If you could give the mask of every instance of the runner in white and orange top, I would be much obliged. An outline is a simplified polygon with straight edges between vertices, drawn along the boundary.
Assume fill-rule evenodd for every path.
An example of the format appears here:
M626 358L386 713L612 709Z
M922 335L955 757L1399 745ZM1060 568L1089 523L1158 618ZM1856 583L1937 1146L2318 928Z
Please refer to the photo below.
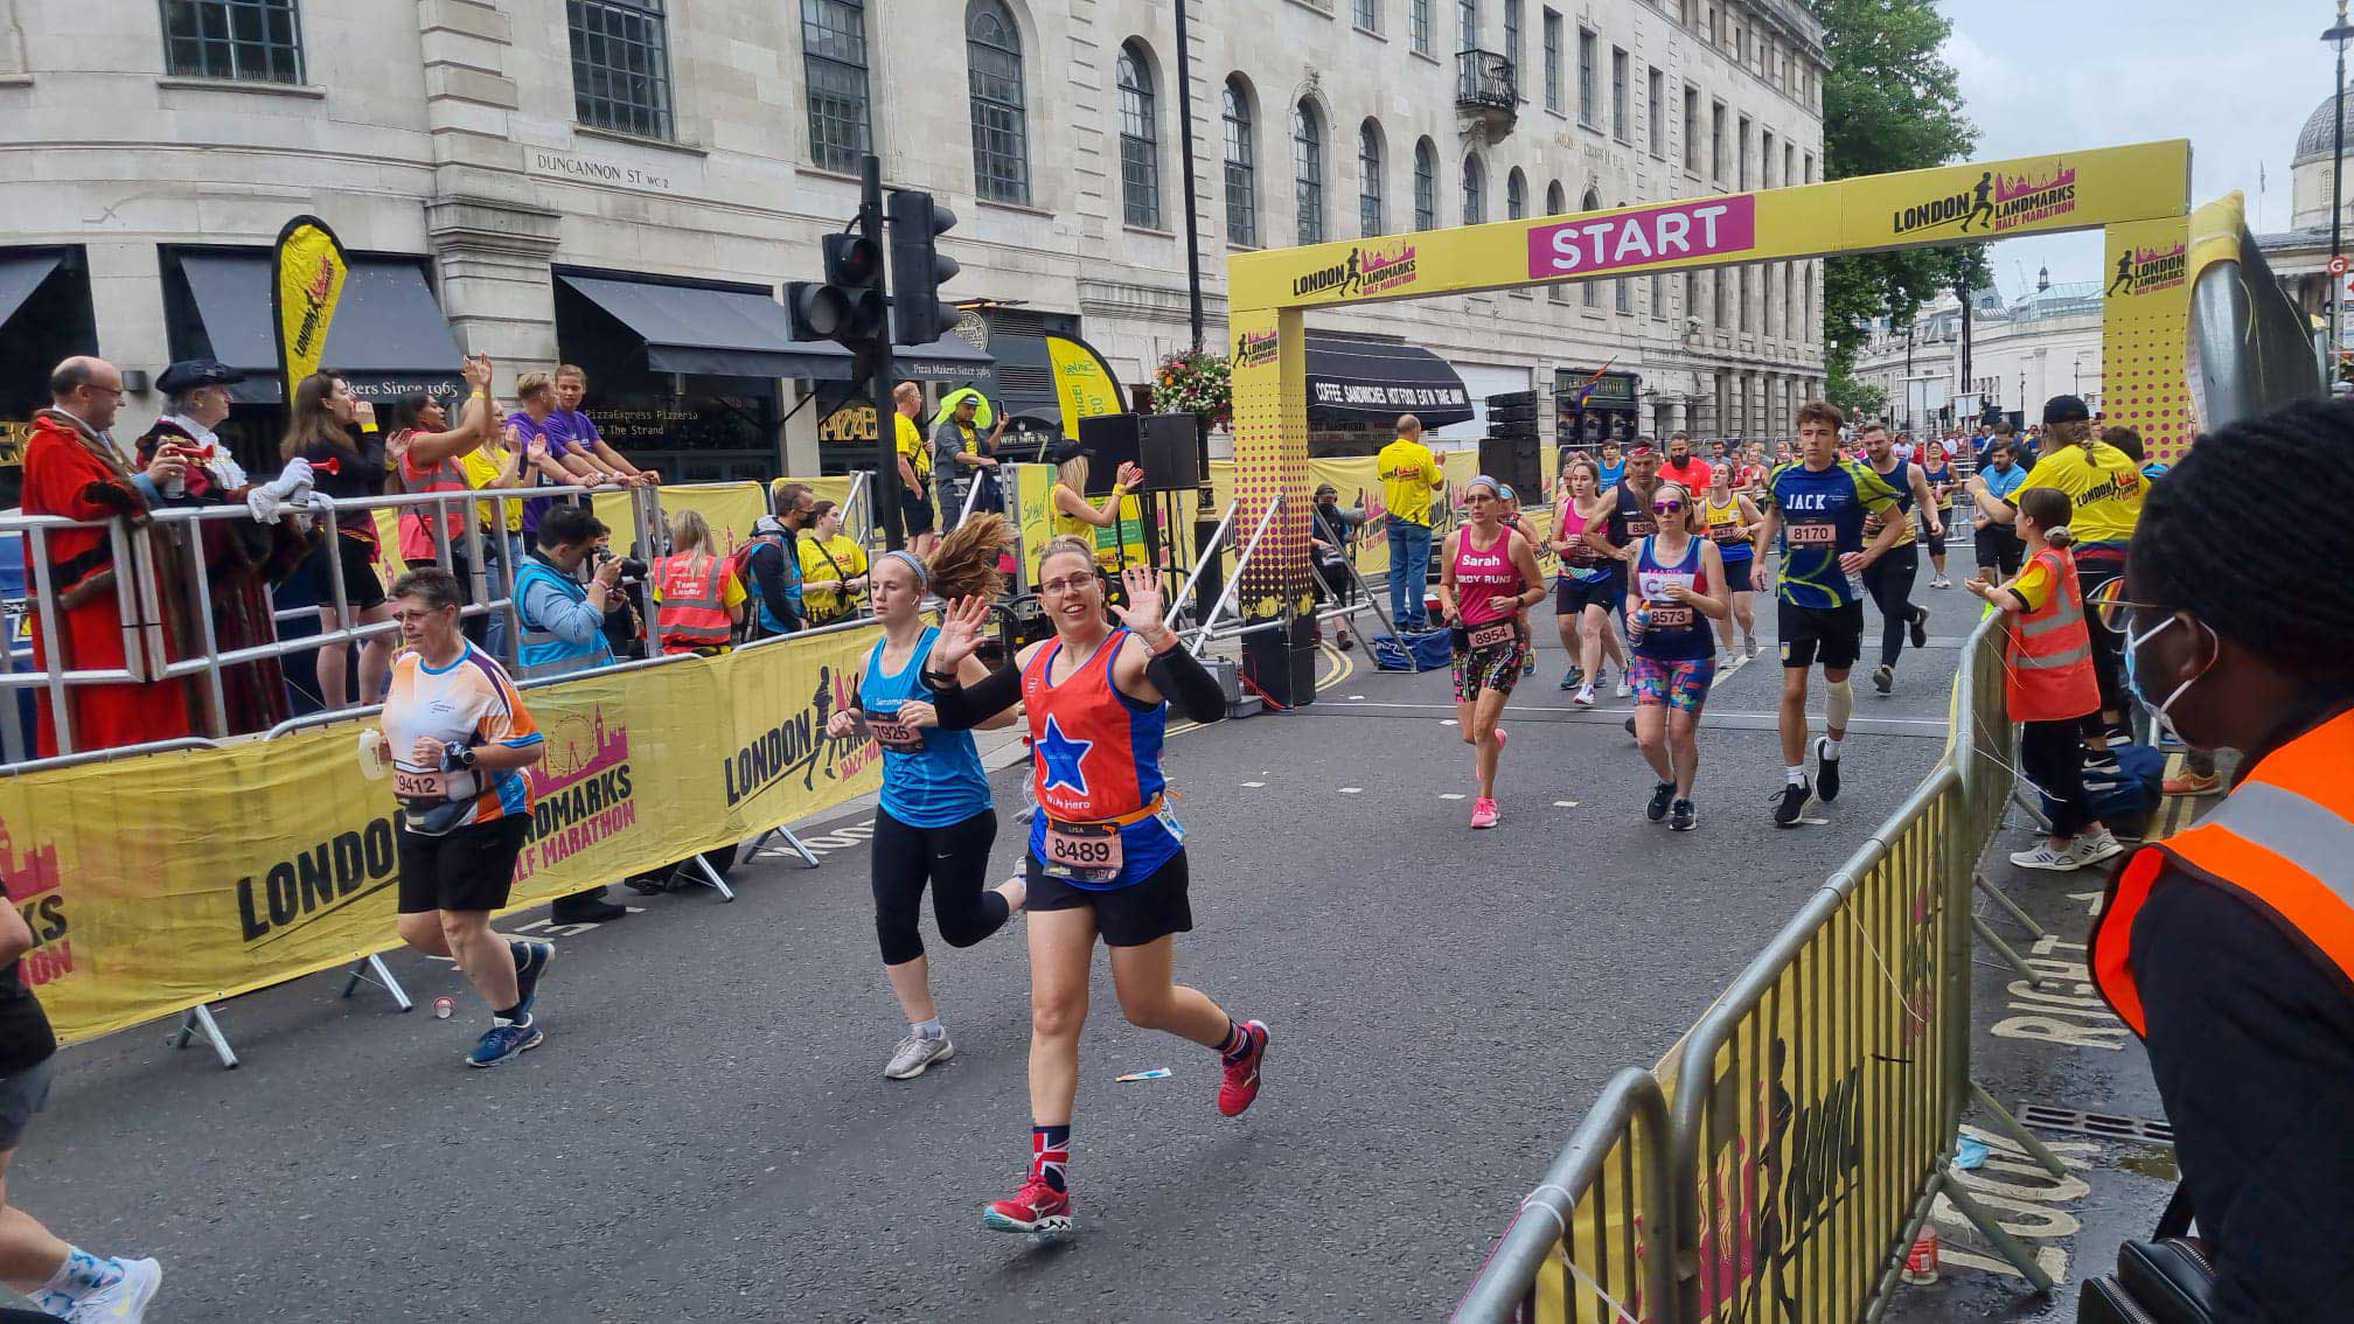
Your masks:
M508 939L491 932L490 916L507 905L518 856L529 832L533 807L525 769L545 755L545 743L517 689L497 662L471 645L459 630L460 589L450 572L432 566L403 576L391 592L405 647L395 659L388 698L380 717L379 747L362 757L390 762L398 799L399 933L418 952L452 958L493 1010L493 1022L467 1057L470 1066L489 1067L542 1043L542 1033L531 1013L539 980L555 954L553 944Z

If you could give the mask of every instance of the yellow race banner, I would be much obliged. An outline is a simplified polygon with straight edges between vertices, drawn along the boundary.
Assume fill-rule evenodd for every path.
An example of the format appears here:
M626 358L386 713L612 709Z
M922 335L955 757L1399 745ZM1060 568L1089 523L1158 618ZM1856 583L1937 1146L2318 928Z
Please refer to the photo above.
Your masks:
M272 266L272 296L273 320L286 403L291 407L299 381L318 371L348 271L348 260L338 239L324 221L306 214L288 221L274 243Z
M63 1039L76 1042L394 949L397 884L396 812L389 781L366 780L355 756L360 721L217 749L154 754L0 780L0 879L37 939L22 968ZM547 738L548 756L528 772L535 807L511 902L515 909L663 866L827 809L880 786L880 752L870 741L827 738L826 719L846 702L877 631L857 630L589 676L524 691L525 703Z

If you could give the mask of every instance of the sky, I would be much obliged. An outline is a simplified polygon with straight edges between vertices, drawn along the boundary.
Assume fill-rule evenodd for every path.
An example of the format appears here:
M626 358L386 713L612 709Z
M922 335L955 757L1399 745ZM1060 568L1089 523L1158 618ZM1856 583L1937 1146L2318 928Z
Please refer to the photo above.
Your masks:
M1955 0L1937 0L1954 28L1944 53L1957 72L1967 114L1981 134L1973 159L1994 159L2179 137L2192 140L2193 206L2238 189L2246 194L2251 229L2261 232L2288 228L2290 165L2297 133L2316 105L2333 91L2335 50L2319 36L2335 22L2335 0ZM1999 290L2009 299L2031 290L2039 267L2048 264L2054 283L2103 279L2102 237L2095 231L1998 242L1989 255Z

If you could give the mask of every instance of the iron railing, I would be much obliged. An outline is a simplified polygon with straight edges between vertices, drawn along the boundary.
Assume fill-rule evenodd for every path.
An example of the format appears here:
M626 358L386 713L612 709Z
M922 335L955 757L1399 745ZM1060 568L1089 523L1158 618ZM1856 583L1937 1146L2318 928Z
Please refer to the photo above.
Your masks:
M1458 74L1457 106L1466 109L1498 109L1516 112L1518 101L1515 64L1509 56L1501 53L1475 49L1459 51L1457 58Z

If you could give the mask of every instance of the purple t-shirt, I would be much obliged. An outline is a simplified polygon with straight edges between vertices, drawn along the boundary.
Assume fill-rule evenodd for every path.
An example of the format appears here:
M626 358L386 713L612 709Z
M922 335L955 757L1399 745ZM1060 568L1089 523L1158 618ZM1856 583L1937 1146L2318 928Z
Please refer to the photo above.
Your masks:
M589 417L580 411L559 408L552 411L544 426L550 441L550 453L559 455L575 451L590 452L602 439L597 427Z
M565 411L553 411L545 422L534 420L527 411L517 410L507 416L505 423L515 431L518 448L526 449L535 438L544 439L550 458L558 458L569 451L573 444L568 436L560 436L556 426ZM540 518L554 502L553 497L525 500L523 512L523 531L527 538L535 536ZM530 468L529 486L541 486L547 481L536 468Z

